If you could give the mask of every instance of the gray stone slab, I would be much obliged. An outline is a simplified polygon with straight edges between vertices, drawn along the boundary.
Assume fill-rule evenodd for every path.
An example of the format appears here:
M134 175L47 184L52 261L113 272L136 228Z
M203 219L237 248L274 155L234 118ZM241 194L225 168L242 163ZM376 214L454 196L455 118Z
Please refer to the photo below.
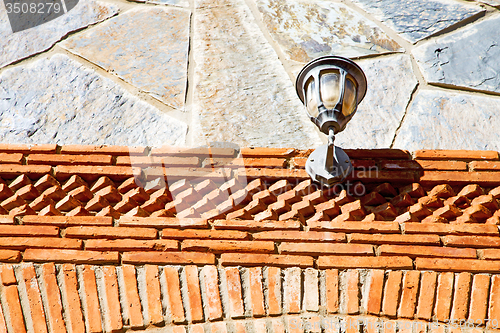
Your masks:
M335 141L336 145L345 148L389 148L402 119L413 92L417 84L417 80L413 73L410 58L406 55L394 55L373 59L366 59L357 61L365 73L368 81L368 90L356 113L347 126L345 130L337 135Z
M104 20L114 15L118 12L118 7L112 4L86 0L80 0L76 6L66 14L46 23L30 29L14 33L12 32L6 11L0 9L0 68L6 65L28 57L46 50L51 47L69 33L87 26Z
M194 127L191 128L195 138L195 145L213 141L228 141L244 146L285 147L298 147L302 148L318 146L321 142L313 124L307 118L305 109L297 96L293 85L276 54L263 35L246 4L241 0L226 0L227 6L198 10L195 16L195 27L193 49L195 64L193 119Z
M19 66L7 70L0 75L0 136L2 143L20 143L33 144L37 143L80 144L135 145L147 145L160 146L165 144L184 145L187 128L186 124L163 113L127 92L109 79L101 77L94 71L86 68L64 55L57 54L49 58L43 58L26 66Z
M458 93L453 93L437 90L424 90L419 92L412 104L396 138L394 148L407 149L413 151L419 149L449 149L500 150L500 119L497 114L500 107L500 98Z
M450 0L351 0L356 4L399 34L406 39L413 43L439 32L459 22L483 11L480 7L462 2Z
M178 8L157 7L133 9L81 34L76 35L60 44L69 50L109 71L113 72L121 78L173 107L182 109L184 105L187 80L187 68L188 56L190 15L189 11Z
M394 40L389 37L374 23L342 4L326 1L313 1L309 2L297 0L256 0L262 19L271 35L277 42L290 59L301 62L307 62L319 56L334 54L340 56L351 57L399 51L404 50Z
M435 39L416 48L412 51L427 82L466 87L475 89L496 92L500 93L500 34L498 30L500 26L500 14L491 18L469 26L444 37Z

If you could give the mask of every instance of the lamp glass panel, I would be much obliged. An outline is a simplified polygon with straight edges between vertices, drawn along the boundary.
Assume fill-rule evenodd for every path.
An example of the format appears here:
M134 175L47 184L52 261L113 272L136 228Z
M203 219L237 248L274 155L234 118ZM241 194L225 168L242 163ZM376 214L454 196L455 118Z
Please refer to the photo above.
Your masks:
M322 72L320 78L321 98L324 105L327 109L333 109L339 100L340 94L340 78L341 78L339 70L327 70L329 71Z
M356 109L357 91L355 83L349 78L347 77L345 81L344 94L343 101L342 112L344 116L348 116L352 114L355 110Z
M306 103L307 110L310 116L315 117L319 116L318 104L316 99L315 82L313 78L312 77L307 81L305 90L306 94L306 98L307 104Z

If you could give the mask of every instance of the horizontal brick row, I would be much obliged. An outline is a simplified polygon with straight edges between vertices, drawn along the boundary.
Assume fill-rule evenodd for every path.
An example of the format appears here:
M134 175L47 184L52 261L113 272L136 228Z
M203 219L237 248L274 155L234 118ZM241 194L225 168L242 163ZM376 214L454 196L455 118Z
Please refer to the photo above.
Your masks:
M370 269L320 269L292 267L286 268L259 266L243 267L233 266L218 268L212 265L197 267L193 265L172 266L144 265L99 266L49 263L4 265L0 265L0 330L12 332L41 331L62 332L116 332L131 329L152 329L166 325L175 331L198 330L203 333L208 322L217 323L216 333L220 329L234 329L224 325L243 325L238 332L258 324L258 331L294 331L293 325L321 325L316 328L302 327L301 331L314 332L329 331L327 325L340 324L335 331L362 332L361 327L370 332L377 332L380 327L371 325L392 325L402 331L431 332L454 322L464 328L497 329L500 313L497 305L500 292L500 275L422 271ZM420 324L419 329L412 326L405 327L407 323Z

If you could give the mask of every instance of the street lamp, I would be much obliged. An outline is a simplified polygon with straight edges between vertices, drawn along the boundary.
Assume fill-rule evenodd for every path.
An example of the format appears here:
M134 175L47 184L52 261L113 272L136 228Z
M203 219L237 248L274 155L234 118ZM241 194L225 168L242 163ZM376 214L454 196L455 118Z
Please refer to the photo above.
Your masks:
M296 81L296 89L299 97L304 105L311 120L324 134L328 135L328 144L318 147L309 157L306 163L306 171L313 179L327 186L331 186L345 179L352 169L352 165L348 156L341 148L334 146L335 135L344 130L347 124L353 116L357 109L357 105L361 102L366 93L367 85L365 74L357 64L346 58L335 56L326 56L311 60L300 72Z

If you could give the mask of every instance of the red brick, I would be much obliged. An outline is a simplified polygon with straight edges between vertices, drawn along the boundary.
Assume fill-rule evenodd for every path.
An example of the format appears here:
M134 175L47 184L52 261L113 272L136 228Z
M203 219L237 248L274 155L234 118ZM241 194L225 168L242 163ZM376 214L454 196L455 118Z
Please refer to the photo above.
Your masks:
M258 253L274 253L274 242L270 241L262 241L222 240L206 240L188 239L182 241L181 246L182 251L214 252L214 253L233 252Z
M407 160L411 159L411 155L406 150L392 149L346 149L344 150L351 159L392 159L399 160L397 159Z
M339 284L338 269L329 269L325 271L326 299L326 309L328 313L337 313L339 310Z
M44 288L44 298L47 304L46 311L47 321L49 326L53 332L63 332L66 330L64 321L62 313L63 309L60 293L56 278L55 265L52 263L46 263L41 265L42 269L41 281Z
M338 255L344 255L373 256L374 254L373 246L366 244L334 244L325 242L319 243L298 243L282 242L279 246L280 254L297 254L317 256L325 254Z
M467 318L467 314L469 302L470 289L472 280L471 274L466 272L462 272L457 275L455 282L453 302L450 318L452 320L461 320L465 321Z
M61 154L107 154L115 156L126 155L143 155L145 151L145 147L113 146L115 145L108 146L100 145L62 145L61 148Z
M194 218L187 218L183 219L179 218L163 217L134 217L122 216L118 222L119 226L128 227L157 227L180 228L204 228L208 227L208 221L204 219Z
M135 267L131 265L122 265L123 278L124 288L124 294L125 298L124 303L124 312L125 316L129 318L129 323L132 328L141 328L144 326L140 300L137 287L137 283Z
M304 169L279 169L257 168L241 168L237 170L238 177L245 177L249 180L258 178L270 182L285 179L292 181L298 181L311 179L307 173Z
M369 277L369 289L367 297L366 310L367 313L377 315L380 313L382 300L382 294L384 282L384 277L385 275L383 270L373 269L375 270L370 270Z
M263 221L267 221L272 220L277 221L279 216L275 211L270 210L266 210L257 214L254 216L254 220L259 222Z
M225 322L218 322L216 323L211 323L210 326L210 333L228 333L227 327Z
M271 240L278 241L301 242L317 242L321 241L332 242L345 242L346 238L344 233L320 232L310 231L306 232L302 231L282 231L277 230L273 231L269 231L259 232L252 234L252 238L256 240Z
M171 146L165 146L158 148L153 148L150 155L155 155L162 156L166 155L183 156L195 156L202 157L206 156L219 157L234 157L236 151L232 148L220 148L208 147L186 148L182 147L182 148Z
M21 153L14 153L8 154L10 153L0 153L0 163L3 164L22 164L23 154Z
M494 151L465 150L418 150L414 152L415 159L436 160L494 160L498 160L499 158L498 152Z
M43 144L33 145L13 144L0 144L0 151L10 153L21 153L28 154L32 152L47 153L56 153L57 145L55 144Z
M240 318L244 316L244 310L242 292L241 282L238 268L234 267L230 267L225 269L225 277L227 285L228 307L228 313L231 318Z
M114 227L98 227L83 226L79 227L70 227L66 228L65 236L72 238L106 238L110 239L121 238L146 239L155 239L157 236L157 230L150 228L136 228Z
M281 215L280 214L279 221L286 221L290 222L293 221L297 221L303 224L307 223L306 222L304 216L298 212L294 210L291 211Z
M146 240L124 239L113 240L95 239L90 239L85 242L85 250L110 251L175 251L179 249L179 245L177 241L171 240ZM1 243L1 237L0 239L0 245Z
M382 244L378 249L380 255L383 256L395 255L397 256L422 257L440 257L463 258L469 258L476 259L476 249L468 249L452 248L433 246L426 246L404 245L386 245Z
M417 245L421 244L425 245L432 244L440 245L440 240L438 235L402 235L380 234L360 234L357 233L349 235L350 243L359 243L382 244L412 244Z
M121 331L123 327L119 297L118 285L117 281L116 270L114 266L105 266L102 267L105 295L105 300L103 307L105 307L104 314L104 323L105 331L112 332L116 332Z
M15 284L17 284L17 282L12 265L8 264L4 264L0 266L1 268L1 276L2 284L5 286Z
M346 281L345 298L346 302L345 306L346 306L345 310L347 314L357 314L359 311L358 285L359 281L359 273L357 269L349 269L346 273Z
M347 213L351 213L355 216L362 216L366 215L366 212L360 200L355 201L341 206L341 211L343 214Z
M3 224L14 224L14 217L6 215L0 215L0 225Z
M7 184L0 183L0 201L2 201L14 195L14 193L7 185Z
M204 328L202 324L194 324L196 325L191 325L190 330L189 328L189 333L205 333Z
M264 297L263 293L262 276L262 268L258 267L248 268L248 288L250 300L250 305L252 316L256 317L260 317L265 316Z
M21 226L17 225L13 226L7 225L0 225L0 236L25 236L34 237L55 236L59 236L59 230L57 227L47 226Z
M442 239L444 245L449 246L466 247L481 248L492 247L496 247L500 248L500 238L491 236L457 236L451 235L449 236L443 236Z
M277 267L266 267L264 272L265 282L266 280L267 295L266 300L268 315L278 315L282 313L281 304L281 269Z
M481 205L492 211L496 211L499 207L499 206L496 199L491 195L482 195L472 200L471 205L474 206Z
M423 169L428 170L441 170L466 171L467 169L467 163L462 161L443 161L423 160L416 160L416 161Z
M405 234L426 234L449 235L476 235L493 236L499 234L498 229L495 225L473 224L432 224L410 223L405 223L404 226Z
M495 171L500 170L500 162L494 161L471 161L469 164L471 170L476 171Z
M162 310L162 306L160 297L161 293L160 290L160 286L158 266L154 265L144 265L145 283L145 288L146 300L148 305L147 309L148 309L146 316L146 323L155 325L162 324L164 321ZM171 283L170 281L167 282Z
M2 214L6 214L6 211L9 211L26 204L25 200L20 197L17 195L15 195L3 201L0 205L2 209Z
M416 317L420 319L430 320L432 315L433 307L434 303L436 286L437 280L437 272L422 272L422 276L421 281L418 302Z
M40 164L47 165L112 165L112 155L71 155L49 154L30 154L26 160L28 165Z
M440 184L445 182L451 185L464 185L474 183L485 186L498 186L500 183L499 177L494 172L478 171L471 172L461 171L424 171L423 175L420 179L420 184L425 185Z
M213 222L214 229L239 230L249 231L268 230L296 230L300 229L300 222L295 220L281 221L261 221L261 222L250 220L217 220Z
M31 318L31 323L35 332L48 332L46 324L46 319L45 314L43 308L42 301L35 270L33 264L26 264L21 266L21 269L24 282L24 286L30 310Z
M15 332L24 333L26 332L22 309L21 306L18 293L17 286L13 285L3 287L3 299L5 300L5 304L4 309L10 320L10 324L12 328Z
M206 297L207 315L207 319L211 321L221 319L223 314L222 309L219 290L219 283L218 272L216 266L205 266L202 270L204 288Z
M14 216L14 217L18 216L31 215L35 215L36 213L33 209L26 204L25 205L12 209L9 213L10 216Z
M486 259L499 260L500 258L500 249L483 249L482 252L482 259Z
M488 313L488 317L489 321L488 322L487 328L498 328L498 322L500 319L500 275L493 275L491 279L491 285L489 305Z
M0 262L19 262L21 259L21 254L19 251L11 250L0 250Z
M80 277L81 284L83 285L83 289L82 293L84 296L83 307L86 319L86 323L87 327L90 332L102 332L101 311L99 303L99 299L96 280L95 273L92 267L87 265L79 267Z
M215 263L215 255L210 253L188 252L154 252L150 251L148 252L144 251L144 252L137 251L135 252L126 252L122 254L122 262L134 264L169 264L173 265L180 264L196 264L203 265Z
M0 248L6 248L19 250L23 250L27 248L52 248L75 249L82 249L82 241L78 240L46 237L48 238L22 237L0 237Z
M369 257L347 256L320 256L317 261L317 265L319 269L328 268L337 268L339 269L358 268L405 269L412 269L412 260L408 257Z
M173 167L186 166L195 167L199 166L199 162L198 158L194 157L168 157L146 156L118 156L116 160L116 165L121 166L130 166L130 165L143 167L160 166L169 166Z
M191 322L201 322L204 320L203 311L203 307L201 298L200 285L197 266L191 265L187 265L184 269L186 277L187 291L189 302L189 306L187 309L187 313L189 317Z
M67 179L74 175L78 175L87 181L92 181L102 176L107 176L114 180L124 180L130 177L141 177L141 169L133 167L111 166L73 166L59 165L55 167L54 175L59 181ZM29 166L32 168L36 167L50 168L49 166ZM50 171L42 172L47 173Z
M164 273L166 281L170 312L171 314L171 318L174 323L182 323L185 319L183 306L180 288L179 275L177 268L173 267L164 267Z
M422 258L416 258L416 268L424 270L449 271L460 272L464 271L481 273L482 272L495 272L500 269L500 261L488 260L460 259L447 259Z
M78 284L75 265L71 264L63 264L60 270L60 278L63 282L62 286L63 304L66 322L68 326L68 330L72 332L85 332L85 327L81 307L81 303L78 292Z
M364 183L383 182L413 182L417 180L418 176L418 171L406 171L408 170L400 171L386 171L374 170L370 169L368 170L355 170L345 179L348 181L356 181L358 180Z
M476 274L473 278L472 288L471 292L469 313L468 320L479 323L483 323L485 320L487 312L488 298L489 294L490 278L488 275L482 274Z
M52 168L48 165L29 165L7 164L0 164L0 174L5 178L11 178L25 174L29 175L33 178L39 178L45 175L50 173Z
M399 271L390 271L385 284L383 301L382 310L382 314L386 315L390 317L395 317L397 314L397 308L399 301L399 295L401 290L402 278L403 272Z
M308 223L310 230L330 230L338 232L344 232L348 233L353 232L364 232L372 234L375 233L400 233L399 224L394 222L370 222L370 223L350 221L348 222L330 222L318 221L320 222Z
M118 263L119 259L118 252L109 252L89 251L58 249L34 249L28 248L24 253L23 259L26 261L41 262L61 262L84 263L94 264L113 263Z
M422 168L420 164L416 161L410 160L384 160L386 161L381 161L381 168L387 170L404 170L406 169L411 170L421 170Z
M249 233L241 231L225 230L206 230L186 229L182 230L172 229L163 229L162 234L162 238L173 239L217 239L240 240L249 240Z
M253 157L258 157L260 158L265 157L289 157L293 156L298 152L292 148L275 148L253 147L247 148L241 148L241 154L244 158Z
M463 211L464 215L469 215L470 217L479 221L483 221L488 218L492 216L492 214L490 210L489 210L485 207L481 205L476 205L478 206L472 206L468 208Z
M308 256L284 255L263 254L231 253L222 253L219 261L221 265L228 266L232 265L251 266L263 265L287 267L293 266L304 267L313 267L313 258Z
M417 299L418 290L419 286L420 272L416 271L407 271L404 275L402 287L401 299L398 311L398 316L404 318L412 318L414 317Z
M301 297L303 294L302 285L302 270L297 267L285 269L284 275L283 290L284 288L283 297L283 304L285 312L289 314L294 313L299 313L301 309Z

